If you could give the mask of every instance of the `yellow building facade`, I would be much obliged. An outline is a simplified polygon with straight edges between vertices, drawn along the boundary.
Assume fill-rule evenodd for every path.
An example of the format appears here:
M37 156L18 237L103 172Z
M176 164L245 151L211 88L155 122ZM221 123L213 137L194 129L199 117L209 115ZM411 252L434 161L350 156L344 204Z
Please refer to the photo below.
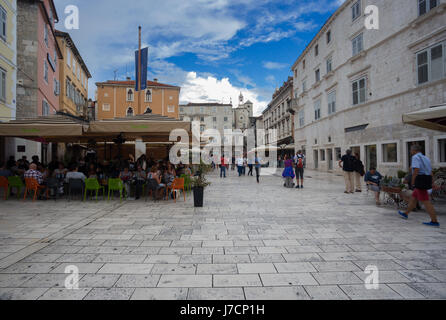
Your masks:
M88 93L88 82L91 77L91 75L87 67L73 41L68 33L56 31L57 40L63 54L63 58L60 62L60 66L59 70L60 74L59 78L60 82L60 92L59 96L60 100L60 110L75 115L80 116L84 115L87 109Z
M16 99L17 67L17 0L0 0L0 122L7 122L16 118ZM11 139L0 138L0 161L5 160L7 155L13 154L13 144Z
M16 0L0 0L0 121L8 121L15 118L16 102L16 95L17 57L16 52L17 42L16 31L17 33L16 18L17 11Z
M148 81L146 90L140 93L135 91L135 81L128 79L125 81L111 81L96 83L97 89L96 101L97 99L96 115L97 119L109 119L126 117L130 117L147 113L151 113L178 119L179 117L179 105L180 87L164 84L157 81ZM141 95L141 103L138 102Z

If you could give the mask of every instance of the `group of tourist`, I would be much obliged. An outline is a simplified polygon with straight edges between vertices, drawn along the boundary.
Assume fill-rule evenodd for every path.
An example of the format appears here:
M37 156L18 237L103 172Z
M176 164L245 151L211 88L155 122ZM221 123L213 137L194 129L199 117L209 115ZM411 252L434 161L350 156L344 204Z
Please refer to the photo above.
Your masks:
M257 183L260 183L260 172L262 164L261 159L257 155L253 156L245 153L238 157L232 157L232 170L236 170L234 169L237 168L237 172L239 177L246 176L253 176L253 169L256 173L256 179ZM230 165L229 159L223 156L221 156L219 165L220 169L220 178L226 178ZM248 174L246 172L248 168ZM214 165L212 167L216 164L213 162Z
M434 207L431 202L430 195L432 194L433 182L433 176L431 162L427 156L423 155L420 145L413 145L410 150L412 158L411 167L408 174L404 179L407 189L400 192L399 197L408 203L408 207L406 211L398 211L399 215L404 219L408 219L410 213L416 209L420 209L420 203L424 206L432 221L423 223L428 226L440 227ZM380 194L382 191L382 182L383 176L373 166L369 171L364 174L364 167L357 153L354 157L351 150L347 150L346 155L343 156L339 164L343 168L346 188L345 193L349 194L353 193L353 180L356 184L356 192L361 192L361 176L364 176L364 180L369 190L374 192L377 206L381 205L380 200Z
M304 189L304 176L305 160L305 156L302 152L302 150L299 150L294 157L290 157L287 155L285 155L284 160L284 167L285 167L283 171L282 176L285 180L284 186L288 188L294 188L295 185L297 189ZM296 177L296 184L293 182Z
M49 179L56 179L59 185L57 192L61 196L65 191L65 186L72 179L82 180L84 182L88 179L97 179L100 185L107 186L109 178L120 179L123 183L126 197L130 197L132 186L134 186L136 200L141 197L143 186L152 178L155 182L157 187L155 197L160 198L167 187L171 186L174 180L178 177L184 174L190 176L192 175L191 168L187 165L180 164L175 166L167 160L163 160L156 162L143 155L135 162L133 155L129 155L128 159L124 160L116 160L112 162L105 162L100 163L94 158L85 158L66 167L63 162L53 161L47 166L40 163L38 156L33 156L30 164L25 156L17 161L12 157L5 163L0 163L0 176L8 177L11 176L19 176L24 182L26 178L34 178L40 186L47 186ZM38 199L44 199L40 195Z

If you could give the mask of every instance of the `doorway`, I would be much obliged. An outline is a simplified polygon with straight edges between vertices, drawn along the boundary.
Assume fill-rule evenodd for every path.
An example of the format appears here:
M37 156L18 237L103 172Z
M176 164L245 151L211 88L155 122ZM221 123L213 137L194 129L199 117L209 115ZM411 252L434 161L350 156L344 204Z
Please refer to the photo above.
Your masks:
M407 143L407 160L408 158L407 168L410 168L412 164L412 156L410 150L413 145L417 145L421 146L421 151L423 155L426 155L425 141L423 140L421 141L412 141Z
M365 147L366 157L366 168L368 172L373 166L373 168L377 168L377 146L375 145L370 145Z
M327 154L328 166L328 170L333 170L333 149L327 149Z
M319 160L317 159L319 159L318 154L318 150L314 150L314 168L317 169L318 169L318 164Z

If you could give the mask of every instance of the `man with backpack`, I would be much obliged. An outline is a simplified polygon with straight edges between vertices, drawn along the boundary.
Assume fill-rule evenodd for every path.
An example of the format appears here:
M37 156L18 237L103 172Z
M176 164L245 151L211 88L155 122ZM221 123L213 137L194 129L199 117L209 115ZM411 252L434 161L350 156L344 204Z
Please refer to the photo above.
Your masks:
M355 159L352 155L352 150L348 149L350 150L347 150L345 155L343 156L339 162L339 166L343 169L346 188L344 193L349 194L353 194L354 192L353 187L354 189L354 183L355 163Z
M296 189L302 189L305 187L303 186L304 180L304 171L305 157L302 152L300 149L294 158L295 166L296 177L297 183ZM299 183L300 181L300 185Z

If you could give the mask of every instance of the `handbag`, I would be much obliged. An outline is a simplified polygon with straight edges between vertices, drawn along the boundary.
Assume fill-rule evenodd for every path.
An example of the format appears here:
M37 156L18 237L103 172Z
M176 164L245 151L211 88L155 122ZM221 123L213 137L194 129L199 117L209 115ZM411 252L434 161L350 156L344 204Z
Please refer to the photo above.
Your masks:
M417 189L424 190L428 190L432 189L432 176L430 175L418 175L415 180L415 188Z

